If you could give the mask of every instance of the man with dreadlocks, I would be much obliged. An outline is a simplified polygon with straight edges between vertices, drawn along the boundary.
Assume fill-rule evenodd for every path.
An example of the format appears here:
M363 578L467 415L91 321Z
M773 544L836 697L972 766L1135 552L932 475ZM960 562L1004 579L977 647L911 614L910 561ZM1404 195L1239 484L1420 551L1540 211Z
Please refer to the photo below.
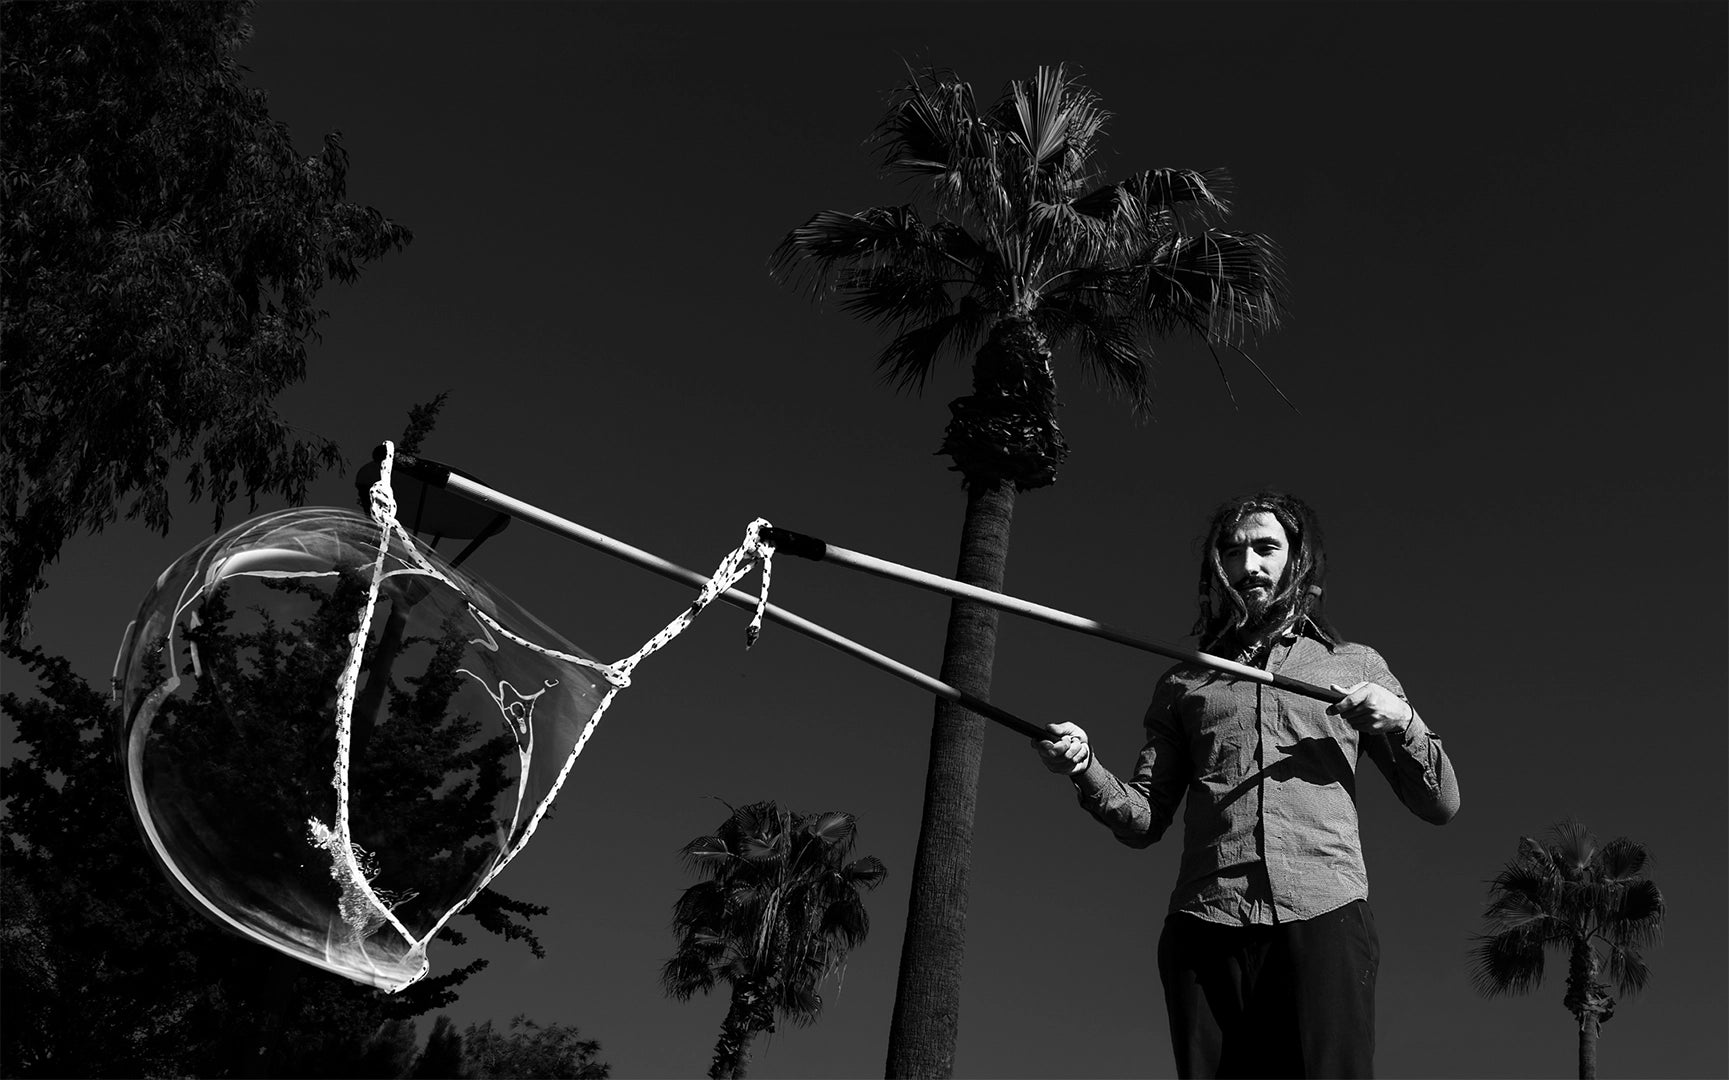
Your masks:
M1145 717L1146 741L1129 779L1120 779L1093 757L1084 730L1071 722L1050 725L1051 738L1033 742L1048 769L1070 775L1082 806L1131 848L1160 840L1185 794L1184 853L1157 954L1179 1076L1370 1076L1374 1043L1374 988L1379 956L1358 829L1354 777L1360 754L1373 761L1405 805L1424 821L1443 825L1456 814L1460 798L1449 759L1375 649L1344 641L1323 614L1325 558L1318 521L1308 506L1288 494L1266 491L1229 500L1211 518L1202 561L1198 634L1202 650L1344 693L1333 706L1185 663L1162 676Z

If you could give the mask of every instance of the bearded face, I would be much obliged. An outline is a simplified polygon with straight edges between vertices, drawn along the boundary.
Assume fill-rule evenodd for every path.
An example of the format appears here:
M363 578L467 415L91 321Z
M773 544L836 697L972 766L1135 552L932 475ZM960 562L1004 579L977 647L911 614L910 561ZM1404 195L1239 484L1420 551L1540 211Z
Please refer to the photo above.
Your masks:
M1287 531L1274 515L1268 512L1258 512L1243 516L1219 541L1219 556L1228 584L1245 605L1249 616L1247 628L1251 631L1262 627L1271 612L1273 602L1284 579L1291 555Z

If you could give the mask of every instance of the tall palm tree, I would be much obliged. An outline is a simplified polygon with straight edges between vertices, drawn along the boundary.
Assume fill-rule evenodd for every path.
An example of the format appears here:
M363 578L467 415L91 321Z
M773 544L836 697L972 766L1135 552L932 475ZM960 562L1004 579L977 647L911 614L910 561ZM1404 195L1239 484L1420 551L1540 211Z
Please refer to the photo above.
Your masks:
M723 982L730 985L731 997L708 1076L745 1078L753 1038L761 1031L774 1032L777 1018L803 1025L816 1021L824 1004L817 987L842 967L850 951L865 940L869 924L861 893L876 888L887 874L876 857L850 858L858 827L852 814L836 811L798 816L766 800L735 809L715 834L696 837L680 851L688 867L705 879L685 890L674 907L673 928L678 938L677 953L663 964L662 981L666 992L682 1002Z
M910 73L876 132L888 174L921 183L929 220L913 205L819 212L784 238L771 259L772 271L820 296L839 294L845 309L893 332L877 363L887 382L917 392L942 357L972 358L972 393L954 401L941 449L961 474L966 501L956 577L971 584L1000 591L1017 493L1051 484L1068 450L1056 421L1055 354L1066 349L1106 389L1125 395L1138 414L1150 403L1146 372L1155 339L1189 331L1209 345L1237 350L1247 337L1277 325L1284 291L1279 255L1269 238L1213 228L1227 213L1224 173L1159 168L1105 183L1099 175L1099 139L1109 115L1068 69L1059 66L1010 84L997 102L981 109L969 85L947 70ZM919 843L889 1048L888 1075L945 1076L952 1074L973 826L984 720L944 700L936 706ZM941 679L980 697L988 696L996 633L995 610L962 599L951 606Z
M1547 948L1563 949L1569 958L1565 1004L1578 1022L1579 1076L1584 1080L1596 1076L1596 1046L1602 1024L1612 1017L1615 1001L1601 977L1606 974L1624 995L1637 992L1650 981L1642 950L1658 942L1665 913L1664 899L1656 884L1642 876L1650 857L1644 845L1622 837L1599 847L1591 833L1577 821L1567 820L1552 827L1548 845L1522 836L1517 855L1490 884L1490 901L1484 915L1486 932L1474 937L1472 983L1483 996L1529 992L1541 985Z

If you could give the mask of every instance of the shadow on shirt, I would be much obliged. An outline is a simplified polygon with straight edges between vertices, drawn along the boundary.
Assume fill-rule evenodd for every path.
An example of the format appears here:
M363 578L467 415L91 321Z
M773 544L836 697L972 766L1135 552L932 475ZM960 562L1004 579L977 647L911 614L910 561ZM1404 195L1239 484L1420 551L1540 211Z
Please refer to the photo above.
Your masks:
M1222 802L1227 805L1251 791L1263 780L1278 783L1298 780L1317 786L1340 785L1354 801L1355 797L1355 772L1349 759L1335 738L1310 736L1302 738L1293 744L1277 746L1277 750L1286 756L1246 777Z

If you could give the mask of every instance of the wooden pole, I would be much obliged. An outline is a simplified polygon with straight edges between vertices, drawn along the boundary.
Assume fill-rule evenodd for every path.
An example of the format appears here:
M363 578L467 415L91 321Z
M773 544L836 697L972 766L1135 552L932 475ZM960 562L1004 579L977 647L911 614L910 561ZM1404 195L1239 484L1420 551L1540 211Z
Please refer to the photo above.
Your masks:
M1051 607L977 587L827 543L823 540L772 526L765 533L765 538L775 545L777 552L839 565L947 595L972 599L1002 610L1139 649L1331 703L1341 700L1345 696L1331 689L1202 652L1134 636L1109 625Z
M700 588L707 583L708 577L513 497L425 458L398 452L393 468L406 471L414 478L582 544L633 563L662 576ZM935 695L957 703L1028 738L1045 739L1051 735L1045 727L1033 723L775 605L764 606L764 617L911 683ZM720 594L718 599L754 611L759 598L735 588Z

